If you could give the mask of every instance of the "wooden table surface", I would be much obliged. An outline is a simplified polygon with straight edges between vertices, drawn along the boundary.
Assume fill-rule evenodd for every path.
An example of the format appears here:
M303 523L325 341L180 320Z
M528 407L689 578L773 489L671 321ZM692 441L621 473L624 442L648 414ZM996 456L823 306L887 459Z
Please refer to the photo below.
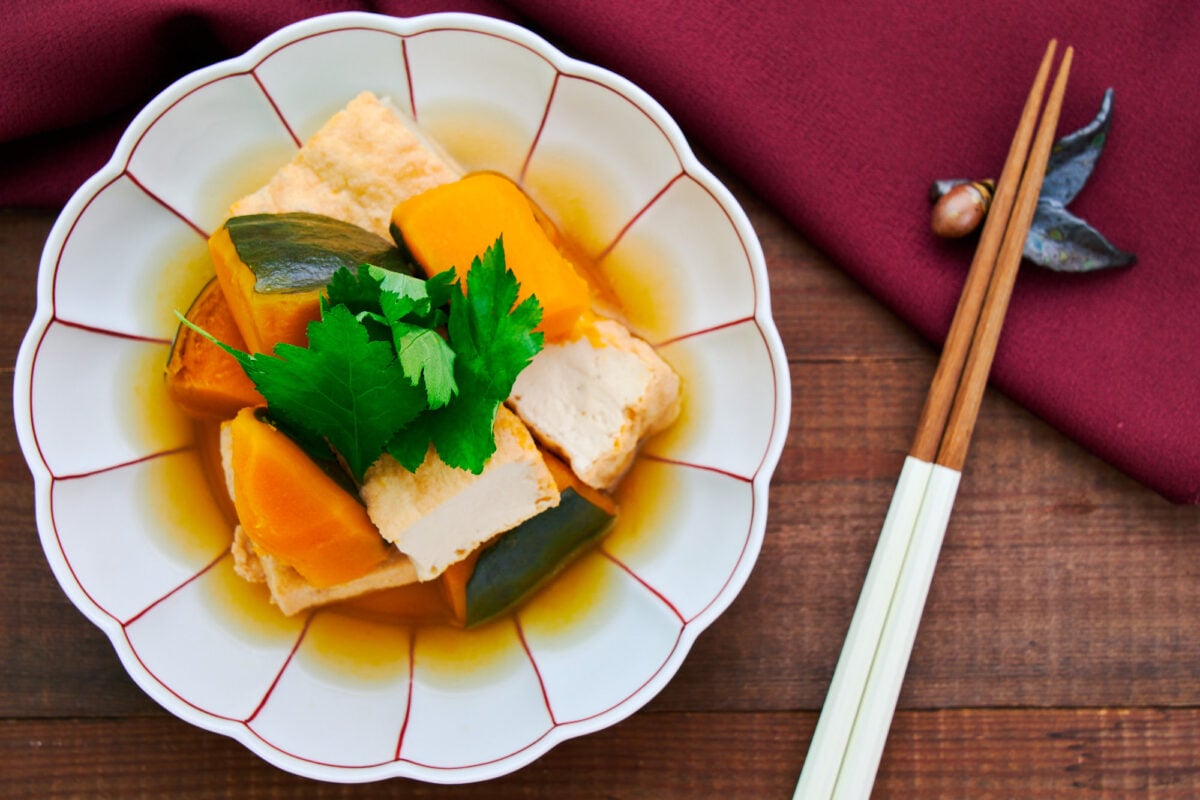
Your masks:
M794 412L787 444L774 479L765 542L755 570L735 603L700 639L674 680L640 712L610 729L567 742L515 774L482 785L438 786L398 780L362 785L323 784L293 776L264 763L233 740L192 727L163 711L129 680L104 636L69 603L48 568L35 530L32 483L10 422L0 432L0 796L7 798L267 797L786 798L791 796L938 353L746 192L734 186L761 237L768 262L774 307L792 375ZM1088 453L992 389L986 398L876 785L876 798L1200 797L1200 508L1174 506ZM18 345L34 310L37 263L53 212L0 210L4 290L0 300L0 370L9 388Z

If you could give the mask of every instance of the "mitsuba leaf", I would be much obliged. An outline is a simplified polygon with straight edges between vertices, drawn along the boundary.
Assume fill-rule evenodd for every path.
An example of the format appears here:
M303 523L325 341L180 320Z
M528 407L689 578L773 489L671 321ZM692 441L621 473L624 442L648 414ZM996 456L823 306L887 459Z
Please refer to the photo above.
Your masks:
M429 277L425 282L425 288L430 298L432 306L439 309L444 308L448 305L453 295L461 291L458 285L458 276L454 267Z
M385 451L412 472L422 464L431 444L446 464L478 474L495 451L493 426L499 405L507 398L518 374L542 347L544 337L533 330L541 321L541 307L533 296L516 305L520 285L505 263L502 240L473 261L464 293L452 269L426 280L364 264L355 271L344 267L333 272L321 303L321 318L307 327L308 347L278 344L271 355L245 353L220 342L178 314L181 320L233 355L267 401L269 416L316 459L339 459L360 484L368 467Z
M477 392L463 391L448 406L428 415L425 426L440 458L449 466L465 470L478 475L496 450L493 430L497 411L501 401L484 396Z
M421 317L427 316L432 311L432 305L425 280L397 273L386 273L382 270L371 270L372 275L380 278L380 289L379 306L390 319L400 319L411 314Z
M543 347L544 336L533 330L541 321L543 311L535 297L530 297L514 307L520 289L514 274L506 268L502 237L480 258L475 259L467 276L466 297L452 297L448 324L451 343L465 370L471 373L474 385L490 397L501 401L508 397L517 376Z
M541 307L535 297L530 297L514 307L520 288L515 276L506 266L502 238L481 256L474 259L468 272L466 292L455 290L449 293L448 341L456 354L454 372L459 392L447 406L429 414L422 421L439 455L447 464L478 474L496 450L492 431L498 406L508 397L518 374L543 347L543 335L533 330L541 321Z
M423 393L409 382L392 349L385 342L373 341L347 308L340 306L332 308L320 321L308 325L308 348L278 344L274 359L255 356L245 370L267 400L270 411L290 426L299 425L321 433L342 457L354 478L361 482L367 467L380 455L397 430L416 417L424 407Z
M435 330L402 322L394 322L392 326L395 349L403 371L413 385L423 382L430 410L444 407L458 390L454 373L455 353L446 340Z
M338 305L344 305L356 314L378 309L382 278L388 271L362 263L353 271L347 268L338 269L331 277L322 300L322 311Z
M427 421L430 416L439 412L426 410L411 423L400 430L388 443L385 451L390 455L409 472L416 472L423 462L429 450L431 442Z
M379 313L380 279L370 270L376 270L381 274L386 274L387 270L363 264L353 271L346 268L339 269L331 278L321 299L321 312L323 316L330 308L341 305L349 309L366 329L372 341L390 341L392 334L386 319Z
M415 418L425 406L424 392L411 385L388 342L372 341L367 332L347 307L338 305L328 309L322 319L308 326L308 348L281 343L274 348L274 356L244 353L223 343L215 342L237 359L268 404L269 413L289 430L319 433L340 456L355 479L361 483L366 469L380 455L397 430Z

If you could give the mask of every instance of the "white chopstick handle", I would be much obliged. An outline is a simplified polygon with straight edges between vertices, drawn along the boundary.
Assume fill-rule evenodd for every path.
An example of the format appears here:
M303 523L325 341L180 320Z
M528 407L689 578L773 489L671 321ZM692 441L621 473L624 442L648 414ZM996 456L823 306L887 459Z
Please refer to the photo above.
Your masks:
M961 477L960 471L934 464L916 523L912 540L901 570L898 584L887 617L845 753L833 795L836 800L866 800L870 795L886 741Z
M823 799L831 797L884 625L893 597L933 466L927 462L908 455L901 470L876 546L813 737L794 795L795 800Z

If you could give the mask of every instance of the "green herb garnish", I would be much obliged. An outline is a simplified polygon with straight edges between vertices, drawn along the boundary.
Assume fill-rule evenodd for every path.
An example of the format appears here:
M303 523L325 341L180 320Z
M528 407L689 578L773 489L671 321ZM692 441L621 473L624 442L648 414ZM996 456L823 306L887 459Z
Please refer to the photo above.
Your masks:
M276 344L272 355L245 353L218 341L180 316L190 326L233 355L267 401L269 415L315 458L329 457L330 447L343 460L353 477L361 483L366 469L385 451L411 471L421 464L431 443L446 464L478 474L495 451L493 428L497 407L508 397L516 377L542 348L544 335L533 330L541 321L542 309L534 296L516 304L520 284L505 263L502 237L470 266L464 294L453 269L425 280L367 265L360 266L356 274L342 267L331 277L321 304L321 319L308 325L308 347Z

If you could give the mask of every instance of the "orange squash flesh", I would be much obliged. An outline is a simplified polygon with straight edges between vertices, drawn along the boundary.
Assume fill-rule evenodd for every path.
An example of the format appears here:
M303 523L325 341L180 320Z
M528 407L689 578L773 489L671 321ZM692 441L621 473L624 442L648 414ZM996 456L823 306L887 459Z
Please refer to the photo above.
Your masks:
M480 551L477 549L464 559L449 566L441 575L439 581L445 601L450 609L453 623L460 626L465 625L467 610L466 587L472 573Z
M428 190L396 206L391 220L412 255L429 276L454 267L462 278L474 260L503 235L506 263L521 285L519 300L535 294L544 312L540 328L549 342L572 338L576 324L591 307L590 286L553 244L521 189L505 177L491 173L478 173Z
M241 525L255 545L292 566L315 587L328 587L365 575L387 557L387 546L361 503L321 470L289 437L257 418L254 409L242 409L231 423L234 502Z
M194 418L220 420L233 418L243 407L265 405L265 401L235 359L229 354L189 327L180 325L166 368L166 387L169 395L183 411ZM245 344L231 313L220 285L213 279L202 289L185 316L190 321L232 347L244 350Z
M440 580L414 583L402 586L383 589L338 603L333 607L350 616L386 623L416 625L443 625L462 626L461 620L457 619L447 600L445 589Z
M300 346L307 345L307 325L320 317L321 288L295 292L261 293L255 291L256 275L239 257L228 229L223 227L209 238L209 251L218 280L228 301L229 309L250 353L271 352L275 344L282 342Z
M582 482L565 463L555 456L548 452L543 450L542 455L547 468L553 477L560 492L569 488L574 489L582 498L610 515L616 515L617 507L613 499L606 494Z

